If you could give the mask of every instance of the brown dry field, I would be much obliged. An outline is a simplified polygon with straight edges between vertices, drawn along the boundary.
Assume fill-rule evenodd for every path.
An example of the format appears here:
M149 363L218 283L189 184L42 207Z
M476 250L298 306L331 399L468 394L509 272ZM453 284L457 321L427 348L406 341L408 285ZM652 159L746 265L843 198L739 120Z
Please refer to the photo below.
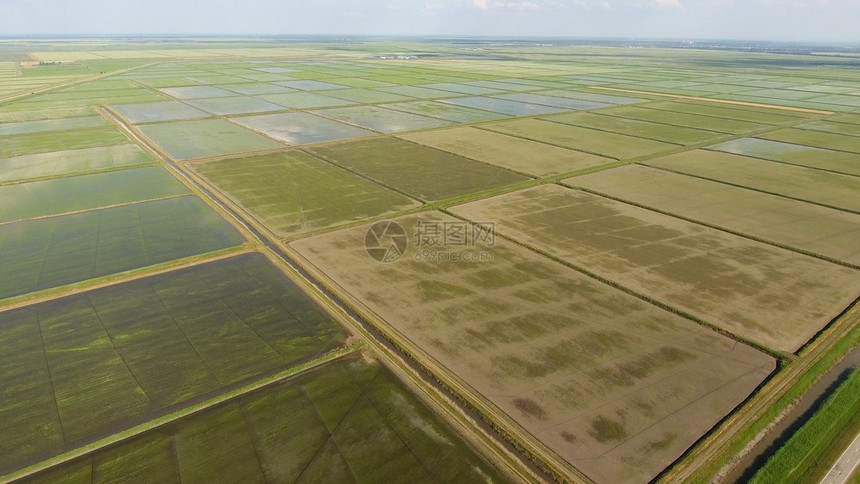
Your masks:
M860 278L855 270L602 197L555 185L543 185L452 208L452 212L471 220L495 220L497 231L605 277L639 293L668 304L765 346L784 351L796 351L860 294Z
M564 180L565 184L588 189L610 196L756 237L850 263L860 266L860 215L854 214L738 187L638 165L628 165Z
M563 148L467 126L407 134L400 137L414 142L487 163L499 166L523 173L540 177L564 173L593 166L614 160L587 153Z
M654 477L746 397L774 368L774 360L768 355L645 302L497 236L494 247L451 248L452 252L481 249L493 253L493 262L420 262L413 259L419 249L411 245L402 259L386 264L374 261L363 248L366 225L293 241L290 245L337 284L468 385L507 414L541 442L599 483L635 483ZM396 218L414 241L416 221L455 221L442 213L432 212Z

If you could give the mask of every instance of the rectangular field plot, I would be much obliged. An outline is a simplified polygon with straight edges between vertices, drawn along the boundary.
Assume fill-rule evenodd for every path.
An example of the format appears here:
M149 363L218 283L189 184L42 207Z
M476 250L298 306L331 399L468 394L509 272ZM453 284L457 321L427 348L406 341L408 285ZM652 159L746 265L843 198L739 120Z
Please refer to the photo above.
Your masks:
M292 145L312 143L362 137L376 134L376 133L353 126L303 112L292 112L294 113L274 114L235 118L234 121L245 126Z
M563 173L593 166L613 160L587 153L567 149L470 127L453 128L401 135L402 138L418 143L479 161L495 165L515 171L539 177Z
M515 116L523 116L552 113L561 112L566 109L538 104L534 104L505 99L475 96L477 97L465 97L440 100L442 102L450 104L495 112Z
M96 476L105 480L129 478L162 482L179 482L179 476L197 482L430 482L462 484L503 482L502 478L384 367L365 363L358 357L348 357L308 371L285 382L245 396L130 440L118 446L88 455L30 479L29 483L56 482L58 478L76 475L88 483Z
M738 134L765 128L771 125L696 114L674 112L655 109L650 109L646 106L624 106L601 110L600 114L665 124L666 125L692 128L731 134Z
M821 148L856 153L860 154L860 137L812 130L793 128L769 132L758 135L758 137L770 140L816 147Z
M270 228L282 236L292 235L347 222L359 220L414 207L417 203L401 195L335 166L299 151L292 151L246 158L195 164L193 168L265 223Z
M132 123L141 123L203 118L211 116L206 112L202 111L179 101L163 101L163 102L114 105L109 107Z
M223 97L192 100L186 101L191 105L208 112L219 115L229 115L277 111L285 110L284 107L264 100L246 96L232 96L230 97Z
M166 412L171 406L186 403L259 375L307 361L343 343L345 335L339 325L261 255L251 254L145 278L27 307L0 313L0 338L4 348L0 373L6 404L0 410L4 438L0 443L0 473L21 467Z
M855 125L860 125L860 114L846 114L828 118L828 120L834 122L850 124Z
M448 91L417 86L390 86L388 87L381 87L374 89L377 91L396 94L419 99L436 99L456 96L459 94Z
M704 150L695 150L646 161L647 165L722 182L733 184L856 212L860 212L860 178L848 175L731 154Z
M545 95L575 99L615 105L632 104L646 101L646 99L616 95L600 94L588 92L561 90L552 90L550 91L542 91L535 94Z
M146 136L174 159L185 159L216 156L281 148L282 144L264 136L242 128L224 119L203 119L205 120L183 121L142 125L138 129Z
M847 174L860 175L860 155L856 154L819 148L797 144L754 138L741 138L706 147L706 149L798 165L829 170Z
M0 124L0 136L46 132L49 131L60 131L76 129L82 129L106 126L106 122L99 116L87 116L83 117L78 117L30 121L26 121L14 123L6 123Z
M8 109L17 105L11 104L3 107L7 110L0 110L0 122L14 123L18 122L39 120L56 119L71 117L82 117L92 115L94 110L89 106L70 107L59 109L45 109L23 110L10 110Z
M159 167L142 167L124 170L69 177L4 186L0 187L0 223L22 220L146 200L176 196L188 193L187 188L177 181L165 170Z
M251 82L232 85L221 85L220 87L234 92L239 94L248 95L276 94L281 93L293 92L295 90L288 88L268 83L257 83Z
M685 127L673 126L651 122L586 112L576 112L544 117L540 119L567 124L590 128L671 143L686 145L700 143L725 136L721 133Z
M345 106L355 104L355 102L347 100L310 92L288 92L288 93L264 95L256 96L259 98L288 108L301 109L309 109L327 107Z
M764 193L638 165L629 165L564 180L566 184L585 188L616 198L703 222L860 266L860 215L844 212Z
M855 125L829 121L814 121L812 122L796 126L799 129L824 132L843 135L860 136L860 129ZM852 152L857 150L848 150ZM860 138L856 141L860 142Z
M482 110L453 105L435 101L417 101L415 102L409 102L388 104L382 105L382 107L413 114L441 119L458 123L467 123L508 118L509 116L505 114Z
M378 138L369 140L312 148L313 153L339 165L378 181L383 184L422 200L439 200L489 189L526 180L524 176L435 149L395 138Z
M152 162L151 158L136 145L125 144L111 146L53 152L0 159L0 183L44 177L83 173L103 169L146 164Z
M321 110L314 113L346 122L379 132L388 133L417 130L445 126L453 124L445 120L391 110L376 106L355 106L349 107Z
M544 94L518 93L516 94L506 94L492 97L496 99L504 99L534 104L538 104L565 109L573 110L592 109L606 107L610 105L605 103L561 97L550 96Z
M15 223L0 226L0 268L3 274L14 275L0 279L0 299L15 296L194 255L236 246L243 242L241 235L196 197L187 196L172 199L142 203L63 216Z
M290 80L286 81L276 82L275 84L293 89L308 91L326 90L345 89L347 86L314 80Z
M482 80L478 81L472 81L465 83L469 85L489 88L507 92L508 91L516 92L525 91L531 91L538 90L540 86L529 85L516 82L509 82L493 80Z
M368 227L356 227L292 242L292 246L339 285L420 348L573 465L600 483L640 482L653 477L745 398L775 366L770 357L626 294L498 237L493 247L478 246L494 255L489 262L438 262L416 259L420 249L411 244L401 259L384 265L368 257L362 244ZM419 223L457 222L455 218L433 213L395 219L410 235ZM452 253L462 254L469 247L445 247Z
M329 96L347 100L356 103L366 104L392 102L405 101L411 100L411 97L393 93L373 90L369 89L342 89L325 93Z
M110 125L102 128L79 129L54 132L47 132L0 136L0 158L4 158L28 154L43 153L64 150L121 144L131 141L122 133Z
M855 270L608 199L555 185L544 185L453 208L454 213L472 220L494 220L499 232L560 257L647 296L681 309L737 334L778 350L793 351L805 343L855 298L860 288L860 277Z
M614 133L579 127L535 119L524 119L501 122L482 126L487 129L506 134L595 154L611 158L620 159L630 158L668 151L678 148L678 145Z
M648 109L657 109L665 111L694 114L724 118L750 122L776 125L801 121L814 115L790 111L762 108L742 107L738 106L728 107L711 103L660 101L647 104Z
M478 95L491 94L503 92L503 90L457 83L445 82L441 83L423 84L418 87L447 91L457 94Z
M213 86L185 86L181 87L167 87L159 89L162 92L179 99L190 99L207 98L233 96L235 93Z

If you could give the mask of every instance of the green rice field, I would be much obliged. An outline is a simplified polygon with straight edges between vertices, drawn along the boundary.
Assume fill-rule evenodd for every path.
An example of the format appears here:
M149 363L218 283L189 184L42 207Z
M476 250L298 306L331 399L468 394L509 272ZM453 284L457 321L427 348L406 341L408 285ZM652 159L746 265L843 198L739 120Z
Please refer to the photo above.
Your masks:
M200 200L189 195L165 200L140 203L56 217L0 225L0 271L17 276L0 278L0 299L11 297L194 255L232 247L243 243L243 237Z
M0 474L164 413L178 405L213 395L258 375L306 361L343 343L345 335L336 323L259 254L249 254L42 303L29 307L0 313L0 333L8 344L0 358L4 363L0 376L8 404L0 409L4 438L0 443Z
M195 164L193 168L230 196L281 236L293 235L335 225L363 219L410 208L418 204L408 198L299 150L252 157Z
M158 123L142 125L137 128L171 157L179 160L227 155L248 152L275 149L284 146L279 143L262 135L255 133L223 119L207 119L203 120L179 121L168 123Z
M388 187L422 200L439 200L497 187L525 180L524 176L438 150L395 138L378 138L369 140L312 148L310 152L343 167L377 181Z
M133 478L173 481L180 478L209 482L222 480L284 482L443 482L450 483L503 482L496 471L484 462L449 428L407 391L388 370L353 357L325 365L279 384L251 394L105 450L86 456L24 482L90 482L94 479Z
M61 214L77 212L101 207L188 194L188 189L171 176L167 171L159 167L142 167L109 172L69 177L11 185L0 186L0 223L4 223Z
M51 152L0 159L0 183L30 180L36 178L55 177L123 167L128 167L152 163L152 159L145 152L135 145L131 144L123 144L110 146Z
M32 154L75 149L122 144L128 143L129 139L123 134L112 127L98 127L100 128L77 129L54 132L41 132L0 136L0 159L28 154Z

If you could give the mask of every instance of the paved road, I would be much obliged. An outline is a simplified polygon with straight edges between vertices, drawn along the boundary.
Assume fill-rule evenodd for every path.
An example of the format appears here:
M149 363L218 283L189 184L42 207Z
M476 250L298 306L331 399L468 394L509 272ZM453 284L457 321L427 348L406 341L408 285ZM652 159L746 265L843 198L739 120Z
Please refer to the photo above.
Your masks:
M860 433L846 450L840 457L834 465L821 481L821 484L844 484L849 480L854 470L860 463Z

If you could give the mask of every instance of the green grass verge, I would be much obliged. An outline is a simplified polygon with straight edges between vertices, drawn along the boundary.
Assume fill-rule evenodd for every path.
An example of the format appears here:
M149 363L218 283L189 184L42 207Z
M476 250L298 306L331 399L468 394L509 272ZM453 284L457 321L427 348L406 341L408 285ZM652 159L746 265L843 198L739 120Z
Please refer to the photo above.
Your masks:
M765 464L753 477L750 483L761 483L780 482L784 484L806 482L812 482L814 476L821 465L830 462L826 457L833 453L835 445L842 435L860 426L856 418L860 411L860 370L855 369L845 381L829 396L815 413Z

